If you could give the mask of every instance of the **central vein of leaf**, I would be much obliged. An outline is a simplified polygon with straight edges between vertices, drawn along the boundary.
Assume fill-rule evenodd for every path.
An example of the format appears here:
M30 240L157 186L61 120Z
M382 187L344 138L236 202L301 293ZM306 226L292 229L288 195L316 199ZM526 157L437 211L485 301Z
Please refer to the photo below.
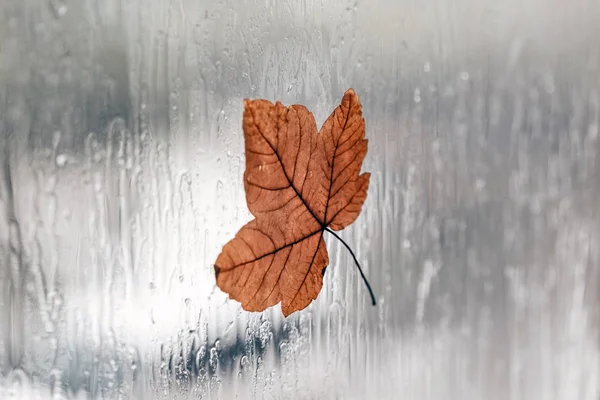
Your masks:
M314 219L321 227L321 231L325 230L326 226L324 222L320 221L313 211L299 192L295 186L293 182L293 178L294 177L290 178L287 173L283 161L281 157L275 148L265 135L264 135L259 126L255 123L257 129L261 136L269 146L277 158L280 165L281 165L283 173L287 180L290 186L294 191L296 195L301 201L302 203L309 212ZM252 112L253 120L255 120L254 114L253 110Z
M348 112L339 136L335 145L332 159L331 168L331 172L329 182L328 196L327 196L325 209L324 216L324 221L322 225L325 229L327 226L327 214L329 202L331 195L331 191L333 184L333 177L335 161L337 150L339 146L339 143L344 132L350 116L350 112L352 105L352 98L349 98Z
M255 258L251 260L232 265L231 267L226 270L227 272L232 270L249 264L262 259L268 256L273 255L278 252L284 249L295 245L315 235L324 232L320 229L310 233L299 239L292 242L286 244L280 247L259 256L255 256Z

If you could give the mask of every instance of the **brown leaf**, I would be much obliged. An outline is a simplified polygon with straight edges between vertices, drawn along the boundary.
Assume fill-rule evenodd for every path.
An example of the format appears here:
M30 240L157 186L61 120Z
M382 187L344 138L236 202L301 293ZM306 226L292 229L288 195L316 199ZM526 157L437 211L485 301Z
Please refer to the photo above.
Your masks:
M243 308L248 311L261 311L280 302L285 316L308 306L319 294L325 269L329 261L323 235L326 229L341 230L356 219L366 198L370 173L359 174L367 149L364 121L358 96L350 88L344 95L340 104L329 117L318 133L314 116L302 105L286 107L279 102L274 104L265 100L244 101L243 129L245 139L246 165L244 184L249 210L256 218L241 228L234 238L226 244L215 262L216 284L232 298L241 302Z

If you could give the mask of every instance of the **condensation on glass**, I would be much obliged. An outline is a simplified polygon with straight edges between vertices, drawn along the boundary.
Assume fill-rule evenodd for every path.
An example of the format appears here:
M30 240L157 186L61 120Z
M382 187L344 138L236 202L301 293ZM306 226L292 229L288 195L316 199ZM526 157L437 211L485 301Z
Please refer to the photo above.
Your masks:
M437 1L275 1L8 0L0 2L0 398L302 399L516 399L598 400L600 393L600 57L600 3L581 0ZM373 308L348 252L329 237L330 263L322 293L310 307L284 320L278 307L259 313L246 313L216 287L212 265L221 248L249 218L243 190L244 153L241 118L244 97L305 104L321 124L349 86L355 89L363 101L370 149L363 169L373 173L367 201L361 217L341 235L355 249L380 302Z

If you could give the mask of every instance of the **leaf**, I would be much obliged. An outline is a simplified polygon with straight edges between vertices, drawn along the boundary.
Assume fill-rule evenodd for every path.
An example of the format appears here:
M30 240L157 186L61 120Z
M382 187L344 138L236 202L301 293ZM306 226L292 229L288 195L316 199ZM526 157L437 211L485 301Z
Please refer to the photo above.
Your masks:
M232 240L225 245L214 265L217 285L232 298L240 302L246 311L261 311L280 302L284 316L305 308L319 295L329 258L323 237L325 230L341 240L333 231L343 229L356 219L366 198L370 173L359 174L367 150L367 143L359 98L352 89L347 89L340 104L329 117L318 132L313 114L300 104L286 107L279 102L274 103L264 100L245 100L243 119L246 159L244 182L248 207L255 219L243 226ZM374 296L357 262L360 271L375 304Z

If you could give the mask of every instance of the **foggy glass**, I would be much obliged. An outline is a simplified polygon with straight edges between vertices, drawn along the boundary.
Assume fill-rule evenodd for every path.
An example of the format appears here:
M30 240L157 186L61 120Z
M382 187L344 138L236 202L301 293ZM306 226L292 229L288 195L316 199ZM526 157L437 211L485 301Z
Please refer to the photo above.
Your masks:
M0 398L35 399L490 399L599 400L600 384L600 3L586 0L331 1L3 0L0 8ZM379 302L373 307L348 251L326 234L330 260L321 294L309 307L284 319L279 305L260 313L248 313L215 286L213 264L222 247L249 218L242 181L245 164L241 119L244 97L306 105L320 125L351 86L362 100L369 150L362 169L372 173L367 201L358 220L340 234L356 252Z

